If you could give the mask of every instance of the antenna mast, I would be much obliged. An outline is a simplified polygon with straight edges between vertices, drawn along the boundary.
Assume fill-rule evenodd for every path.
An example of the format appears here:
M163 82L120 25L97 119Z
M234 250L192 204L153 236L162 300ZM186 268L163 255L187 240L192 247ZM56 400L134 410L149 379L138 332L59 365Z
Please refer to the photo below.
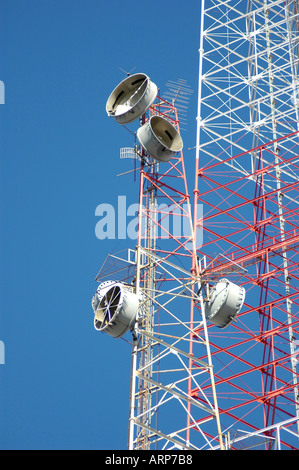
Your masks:
M96 279L101 282L92 301L96 329L116 337L131 333L133 339L128 442L128 449L299 449L299 374L298 367L299 341L299 196L298 5L296 0L220 2L202 0L199 58L198 104L193 215L188 190L176 104L180 97L175 94L173 102L158 96L158 87L144 74L130 75L113 90L107 102L107 114L123 125L139 120L134 151L139 162L139 193L138 236L134 259L110 255ZM119 279L111 279L116 272Z
M173 104L158 96L158 88L145 74L136 74L128 77L113 90L107 102L107 114L123 125L140 119L140 126L135 134L140 145L135 146L136 157L140 160L139 185L138 235L134 261L110 254L95 280L100 281L117 273L118 279L101 282L93 299L96 328L118 338L130 330L133 341L132 355L128 441L128 449L194 449L219 447L223 450L223 444L211 354L209 344L202 292L201 271L199 267L195 248L196 234L193 228L190 199L187 184L177 110ZM211 394L205 392L203 387L211 385Z
M200 297L195 294L194 288L197 284L199 278L190 270L194 248L194 236L192 225L190 198L188 192L182 149L167 162L156 161L142 148L140 169L138 245L136 249L140 288L143 295L136 325L136 342L133 348L133 356L137 358L132 363L131 386L131 408L129 426L129 449L195 449L208 443L201 441L199 414L203 421L203 425L211 421L216 421L216 440L223 447L217 403L216 392L210 399L202 398L202 402L195 400L192 396L192 390L198 382L197 375L205 376L205 380L213 381L213 374L211 358L208 348L208 337L204 339L194 335L194 324L203 324L199 316L195 323L190 314L190 306L196 296L196 302L200 302ZM150 107L148 116L143 118L143 123L149 123L155 117L161 117L171 124L179 135L179 122L175 106L157 96L157 102ZM194 344L201 345L203 355L209 359L197 362ZM195 427L195 437L191 434Z
M204 242L200 252L207 256L207 275L210 279L227 273L240 279L247 292L245 310L228 328L225 335L209 330L215 372L221 423L231 448L247 448L255 441L255 445L264 448L298 448L299 424L298 363L298 312L299 286L297 273L299 237L298 228L298 165L299 161L298 118L298 12L296 1L265 1L243 0L236 4L204 0L202 4L201 39L199 62L199 94L196 161L195 201L205 205L205 216L203 220Z

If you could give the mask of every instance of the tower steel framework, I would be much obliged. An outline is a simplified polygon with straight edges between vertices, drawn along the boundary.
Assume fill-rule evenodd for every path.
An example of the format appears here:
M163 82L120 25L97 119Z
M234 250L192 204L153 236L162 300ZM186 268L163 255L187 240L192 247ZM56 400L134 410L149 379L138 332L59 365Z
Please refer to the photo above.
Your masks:
M206 439L202 429L212 421L213 432L222 447L222 441L211 357L208 340L206 322L204 318L194 319L191 306L195 298L200 303L201 297L197 295L198 277L190 270L194 249L194 238L191 206L182 151L167 163L159 163L149 156L141 148L141 157L139 195L139 226L136 253L136 292L142 296L134 334L132 360L128 449L197 449L202 438ZM148 116L143 116L142 123L154 115L163 116L179 131L179 123L176 106L158 97L157 103L150 108ZM211 387L212 393L209 397L201 389L202 380ZM200 438L193 442L190 435L194 427ZM205 359L199 359L194 353L194 347L199 348ZM200 400L192 396L191 391L194 387L198 389ZM195 333L195 328L202 329L201 333Z
M203 230L203 243L196 256L206 258L206 269L201 271L207 287L221 276L235 278L246 290L245 304L236 321L222 331L209 324L209 335L221 424L227 447L234 449L259 445L263 448L299 448L299 380L298 373L299 319L298 312L299 290L298 263L299 259L298 198L299 181L298 84L298 1L201 1L201 22L199 60L199 81L196 156L195 202L204 204L204 219L199 221L194 213L194 225L200 223ZM195 388L191 396L198 396Z
M299 384L298 369L299 347L299 227L299 191L298 64L298 1L202 0L199 59L198 103L194 187L192 201L189 193L182 151L166 163L159 163L148 155L136 143L134 151L140 161L138 236L134 260L121 260L131 273L121 280L131 283L140 300L133 336L128 442L128 449L299 449ZM215 285L224 278L246 288L245 302L237 317L224 328L219 328L206 318L205 309ZM179 131L179 121L175 105L158 97L141 120L141 126L152 116L163 116Z
M296 2L274 1L243 1L202 1L201 18L196 156L192 239L187 238L188 245L174 236L167 240L167 250L162 250L152 241L160 239L151 232L162 225L154 216L159 191L173 203L176 197L187 205L190 218L189 199L183 170L178 174L179 165L183 164L182 158L169 164L175 175L168 170L163 175L154 164L150 174L141 167L140 206L146 206L141 214L149 221L144 237L140 231L137 262L141 268L141 251L147 267L137 281L143 286L146 325L141 327L134 346L132 376L132 384L129 448L173 447L178 448L298 448L298 422L299 418L297 353L299 336L298 301L299 297L298 258L299 239L298 222L298 167L299 163L298 128L298 15ZM223 330L206 322L204 310L213 285L224 276L246 288L245 304L236 321ZM190 254L191 270L180 270L182 257L185 262ZM202 231L202 245L195 237ZM185 188L180 191L178 175ZM201 206L204 214L201 218L197 211ZM174 177L171 184L166 177ZM190 314L185 308L190 303Z

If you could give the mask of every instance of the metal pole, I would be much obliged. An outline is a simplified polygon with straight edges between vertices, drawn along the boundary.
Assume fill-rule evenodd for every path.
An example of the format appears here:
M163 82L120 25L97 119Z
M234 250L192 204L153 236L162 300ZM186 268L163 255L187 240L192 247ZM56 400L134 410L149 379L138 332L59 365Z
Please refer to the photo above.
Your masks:
M194 211L193 234L193 248L192 271L192 275L198 275L201 270L198 267L196 250L197 218L197 197L199 192L198 187L199 156L200 144L201 114L201 102L202 80L203 55L204 51L203 47L204 31L204 22L205 0L202 0L201 5L200 37L199 58L198 90L197 122L196 143L196 159L194 199ZM210 368L210 375L216 419L219 441L221 450L224 450L221 428L219 414L216 391L212 365L208 335L204 311L204 304L202 295L200 292L200 302L205 335L208 361ZM193 325L193 312L191 318ZM193 307L193 301L192 299L191 310ZM187 435L189 438L189 429Z
M129 419L128 442L128 449L133 451L134 445L134 430L135 404L136 382L137 352L137 347L138 345L136 331L136 327L138 323L138 315L137 313L136 325L133 334L133 343L132 356L131 367L130 390L130 404ZM143 162L140 173L140 191L139 202L138 225L138 235L136 251L136 278L135 291L138 296L140 293L140 277L141 255L141 238L142 216L142 208L143 186L144 177Z
M203 323L205 335L206 343L206 347L208 360L208 364L210 367L210 376L213 398L214 403L215 417L217 426L220 449L224 451L223 438L221 428L217 396L214 377L213 370L210 348L208 337L207 325L206 321L205 312L205 305L203 299L202 292L201 288L199 295ZM201 272L201 267L200 270Z
M128 449L133 451L134 445L134 424L135 406L135 402L136 380L136 375L137 353L137 338L134 333L133 340L133 345L132 354L131 367L130 390L130 406L129 419L128 442Z
M292 323L292 302L288 296L290 295L290 280L288 264L288 257L285 246L283 246L282 251L284 271L285 291L287 296L286 301L287 318L290 344L290 352L292 356L291 365L293 378L295 407L296 411L296 416L299 417L299 411L297 369L295 361L293 359L295 352L295 347ZM275 107L274 88L274 79L272 59L269 17L269 9L267 0L264 0L265 27L266 29L266 40L268 64L269 76L269 87L271 106L273 140L277 140L277 123ZM275 165L277 190L278 210L279 214L280 234L281 240L285 242L285 223L283 211L283 198L284 194L281 190L281 174L279 153L279 149L277 143L274 145L275 161ZM299 422L298 420L297 425L299 434Z

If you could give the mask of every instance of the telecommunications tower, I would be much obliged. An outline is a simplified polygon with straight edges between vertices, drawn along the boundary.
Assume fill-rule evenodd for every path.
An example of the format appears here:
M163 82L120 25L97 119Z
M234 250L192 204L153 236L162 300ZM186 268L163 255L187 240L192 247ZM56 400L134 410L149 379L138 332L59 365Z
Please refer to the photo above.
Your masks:
M299 278L298 273L299 251L299 130L298 126L299 84L298 78L299 14L297 1L266 0L202 1L201 7L201 23L199 57L199 81L196 158L195 201L204 205L204 217L199 221L194 214L194 224L200 223L203 229L203 242L197 256L206 260L201 275L212 304L216 290L210 284L222 277L235 281L246 289L246 298L241 314L224 330L218 330L210 324L208 328L221 426L227 448L299 449L299 303ZM204 387L206 394L211 395L211 389Z
M234 450L239 449L299 449L299 277L298 273L299 251L299 137L298 26L299 16L297 1L201 0L197 128L195 151L195 178L191 192L188 187L176 104L160 97L158 87L143 73L130 75L114 89L108 99L106 109L109 116L122 126L130 126L135 139L131 148L122 149L122 156L133 158L139 175L138 196L138 235L136 247L120 253L109 254L95 279L100 283L92 301L95 328L114 337L131 336L132 353L129 408L128 449Z
M183 146L176 106L158 95L158 88L147 75L141 73L128 76L114 89L107 102L107 113L123 126L140 121L135 136L134 147L122 149L122 157L134 157L139 164L138 217L138 237L135 251L128 249L126 253L110 254L95 279L100 283L92 302L95 328L117 338L130 331L132 336L132 356L128 436L128 449L196 449L209 444L211 434L214 445L223 446L212 364L207 333L206 319L200 315L193 319L193 303L203 303L200 281L196 267L191 264L196 255L190 196L188 189L183 154ZM202 383L210 387L212 392L209 397L204 391L200 392ZM195 388L198 392L193 396Z

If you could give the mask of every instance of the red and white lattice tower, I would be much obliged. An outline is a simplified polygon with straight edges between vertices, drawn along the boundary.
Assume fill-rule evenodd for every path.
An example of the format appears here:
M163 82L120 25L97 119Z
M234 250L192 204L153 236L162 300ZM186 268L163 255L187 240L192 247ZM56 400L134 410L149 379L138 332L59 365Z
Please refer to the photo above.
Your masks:
M202 0L199 60L199 83L196 150L195 207L194 224L203 231L201 247L197 246L194 262L199 272L207 306L211 301L214 287L223 277L245 288L246 296L242 310L226 328L219 328L208 320L208 332L222 434L226 448L299 449L299 277L298 273L299 251L299 130L298 125L299 85L298 76L299 14L297 1L243 0L224 1ZM207 383L200 388L194 387L190 395L201 402L200 393L212 397L212 387ZM196 207L203 206L203 218L196 215ZM203 329L199 328L195 331L200 335ZM201 308L195 303L194 311Z
M298 370L299 348L299 227L299 202L298 193L299 147L298 16L297 1L202 0L199 58L199 74L194 196L193 202L188 189L182 149L178 146L179 122L175 105L156 96L152 99L147 92L148 80L138 74L112 93L106 109L123 125L122 117L141 118L133 152L140 164L139 175L138 235L136 249L125 257L110 255L96 280L117 273L119 284L102 283L93 301L96 328L117 337L131 329L133 339L128 442L128 449L299 449L299 383ZM140 113L139 100L145 100L146 112ZM177 152L168 159L166 153L172 146ZM156 152L157 141L163 148Z
M145 74L136 74L128 77L113 90L107 102L107 113L123 125L140 123L136 132L131 131L135 136L134 148L128 148L120 155L134 158L139 175L138 204L138 235L135 250L130 249L125 253L109 254L96 279L100 284L92 300L95 328L117 338L131 331L132 345L132 356L128 437L128 450L165 449L197 449L216 446L224 448L218 410L213 368L209 344L206 318L199 313L194 317L194 305L203 305L195 246L191 200L188 189L183 154L183 146L176 107L159 96L157 86ZM206 385L209 389L208 394L203 390Z
M222 439L212 365L207 333L206 321L199 316L194 320L192 306L195 298L200 302L200 297L196 295L198 288L198 278L192 268L192 261L195 250L190 197L188 190L182 149L167 162L158 162L141 148L140 180L139 189L139 226L136 253L136 292L140 293L141 299L133 340L128 449L198 449L209 441L202 429L213 429L214 439L222 445ZM143 125L155 116L161 117L171 124L180 133L177 110L174 105L159 97L142 119ZM205 393L200 391L202 382L209 385L212 394L208 397ZM195 346L206 359L199 359L194 353ZM190 393L194 388L198 389L199 400ZM196 428L196 439L191 439L191 431ZM201 333L195 333L195 328L202 329Z

